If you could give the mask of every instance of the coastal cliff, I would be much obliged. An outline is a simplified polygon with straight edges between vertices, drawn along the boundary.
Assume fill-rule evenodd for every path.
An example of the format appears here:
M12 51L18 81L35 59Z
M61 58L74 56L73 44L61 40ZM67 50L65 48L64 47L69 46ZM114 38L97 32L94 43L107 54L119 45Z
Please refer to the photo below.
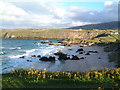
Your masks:
M2 29L0 33L1 33L0 36L0 38L8 38L23 39L52 39L56 40L67 39L75 40L78 39L76 40L80 39L78 40L83 39L90 39L95 37L101 34L103 34L109 32L116 32L116 30L80 30L64 29Z

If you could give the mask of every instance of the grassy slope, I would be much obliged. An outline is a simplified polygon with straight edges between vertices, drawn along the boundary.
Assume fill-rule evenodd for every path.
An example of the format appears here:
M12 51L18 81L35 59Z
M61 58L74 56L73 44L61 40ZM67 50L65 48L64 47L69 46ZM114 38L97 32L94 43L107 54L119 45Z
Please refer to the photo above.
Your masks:
M98 30L100 31L91 30L73 30L69 29L71 30L67 29L4 29L3 29L1 34L0 32L1 37L0 38L10 38L10 36L14 35L15 37L13 38L25 38L36 39L34 38L41 39L41 38L46 39L46 38L49 39L47 38L52 39L63 39L67 38L74 39L88 38L88 36L90 37L94 37L100 34L107 32L115 32L118 30L106 30L108 31L104 30ZM6 36L4 35L7 34Z

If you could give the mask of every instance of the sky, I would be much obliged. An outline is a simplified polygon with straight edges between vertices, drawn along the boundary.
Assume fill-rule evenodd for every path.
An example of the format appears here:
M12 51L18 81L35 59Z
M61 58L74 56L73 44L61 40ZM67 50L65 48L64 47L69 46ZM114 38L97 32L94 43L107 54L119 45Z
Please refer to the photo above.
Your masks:
M118 21L118 0L108 0L110 1L104 0L86 0L64 0L0 0L0 28L65 28L75 26L80 26L88 24L102 23L105 22Z

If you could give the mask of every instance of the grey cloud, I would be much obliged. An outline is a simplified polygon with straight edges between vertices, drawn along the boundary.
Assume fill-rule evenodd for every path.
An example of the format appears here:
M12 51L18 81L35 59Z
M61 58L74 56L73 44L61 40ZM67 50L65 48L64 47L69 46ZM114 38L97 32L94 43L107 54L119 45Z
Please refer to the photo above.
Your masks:
M104 11L99 11L91 10L83 12L79 11L80 12L76 11L77 10L79 9L73 10L75 11L71 10L69 12L76 14L74 16L70 16L68 12L69 19L70 17L72 20L84 22L89 22L93 23L102 22L117 21L118 19L118 7L117 3L115 3L109 6L107 6L102 10Z

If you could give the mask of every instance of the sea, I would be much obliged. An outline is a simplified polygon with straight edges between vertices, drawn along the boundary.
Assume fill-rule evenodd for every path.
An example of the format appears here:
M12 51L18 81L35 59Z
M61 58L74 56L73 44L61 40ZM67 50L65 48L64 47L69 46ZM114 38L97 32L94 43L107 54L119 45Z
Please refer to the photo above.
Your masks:
M46 69L50 71L60 71L62 68L64 64L63 62L59 61L57 57L53 54L56 52L65 48L64 46L54 46L46 44L43 44L40 42L44 40L23 39L0 39L1 43L0 41L0 68L1 66L0 70L0 74L3 73L7 73L14 69L18 69L22 68L27 69L37 69L42 70ZM55 56L56 58L56 59L55 63L53 63L48 61L44 61L38 60L41 58L37 57L32 57L32 55L41 55L42 57L44 56L48 57L51 56ZM53 41L54 43L59 44L57 40L47 40L49 41ZM34 44L35 42L39 42L39 44ZM20 58L21 56L25 56L25 58ZM30 62L26 61L28 60L32 61Z

